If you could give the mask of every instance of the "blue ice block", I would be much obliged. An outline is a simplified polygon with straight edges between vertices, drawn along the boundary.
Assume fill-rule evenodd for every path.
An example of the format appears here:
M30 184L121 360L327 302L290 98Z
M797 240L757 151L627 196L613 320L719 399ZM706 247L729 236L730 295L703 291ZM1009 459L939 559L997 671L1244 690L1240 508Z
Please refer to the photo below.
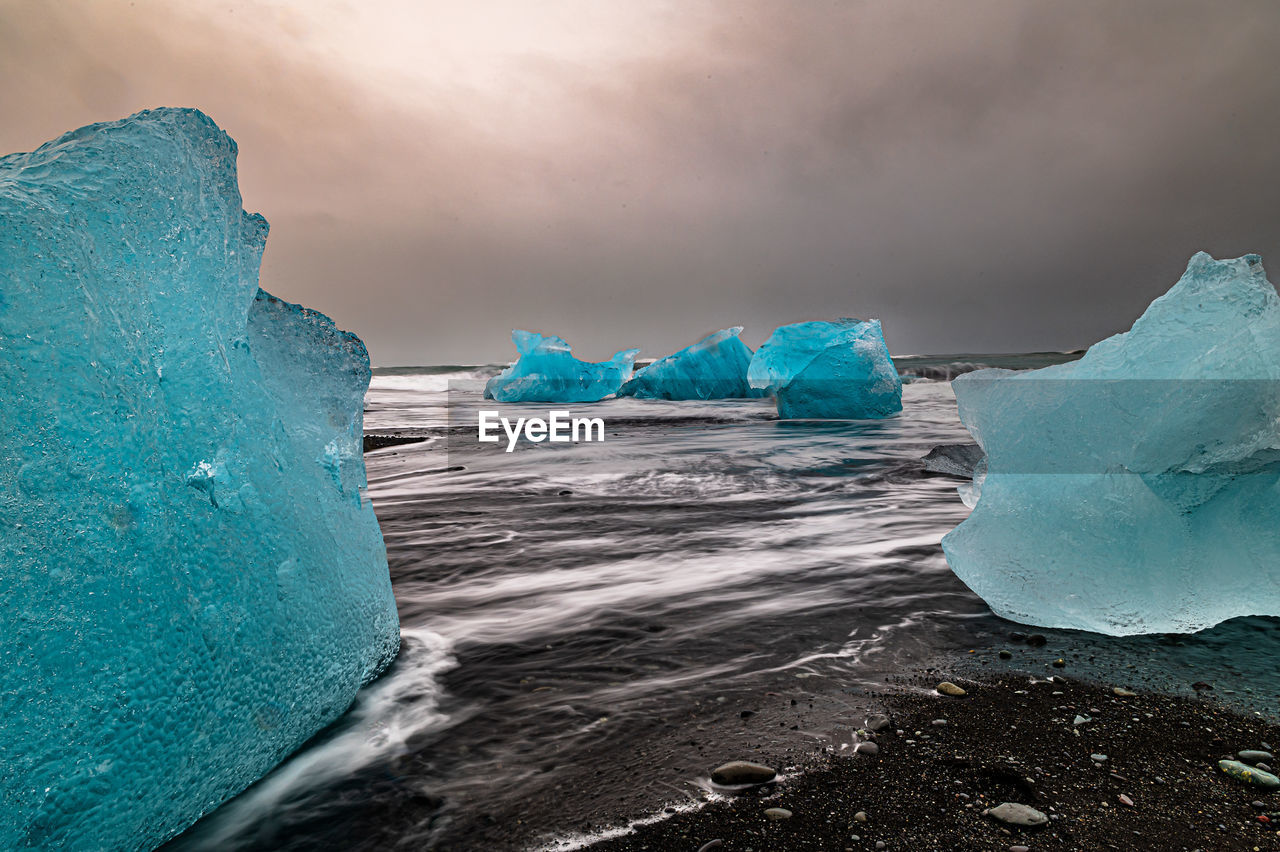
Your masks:
M1154 301L1129 331L1095 343L1079 361L1031 371L981 370L953 381L961 419L987 454L965 495L974 512L942 541L951 569L1000 615L1024 623L1121 635L1157 632L1192 632L1238 615L1280 615L1280 301L1256 254L1221 262L1199 252L1171 291Z
M511 335L519 356L517 362L486 382L484 396L502 402L594 402L617 393L623 383L630 379L638 349L618 351L609 361L597 363L582 361L572 356L569 345L561 338L516 329Z
M778 327L753 356L748 372L750 386L776 395L778 415L783 418L844 419L877 419L892 416L901 411L902 383L885 343L879 320L842 319L835 322L811 321Z
M634 377L622 386L618 395L649 399L684 400L701 400L760 397L766 392L750 388L746 376L753 352L738 338L742 330L740 326L722 330L707 336L697 343L656 361L638 371Z
M0 472L0 848L150 850L239 792L340 715L398 651L399 628L380 528L363 491L362 402L371 372L364 344L321 314L272 298L257 287L267 222L241 209L234 142L198 110L162 109L75 130L31 152L0 157Z

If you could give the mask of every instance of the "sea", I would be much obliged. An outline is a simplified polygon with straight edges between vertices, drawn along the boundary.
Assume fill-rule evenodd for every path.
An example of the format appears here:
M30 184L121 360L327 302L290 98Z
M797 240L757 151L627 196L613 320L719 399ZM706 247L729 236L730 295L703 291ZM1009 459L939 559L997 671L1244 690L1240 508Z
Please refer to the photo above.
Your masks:
M505 364L376 369L366 401L365 432L406 441L367 452L368 491L383 531L404 636L400 657L342 718L253 787L170 844L170 849L576 849L639 819L656 819L714 796L706 777L718 758L784 741L798 748L829 749L899 674L940 665L998 666L990 649L1015 646L1014 631L1043 633L1043 649L1019 648L1014 664L1035 677L1058 673L1190 695L1210 684L1217 700L1274 718L1280 711L1280 619L1240 618L1194 635L1117 638L1031 628L1001 620L949 570L938 542L968 514L954 478L929 474L921 460L936 446L969 443L948 380L982 366L1028 369L1073 359L1079 352L896 357L905 381L901 416L875 422L780 421L770 399L681 402L621 399L563 407L604 421L604 441L479 446L474 418L484 382ZM755 707L789 697L827 711L809 729L762 732L750 726Z

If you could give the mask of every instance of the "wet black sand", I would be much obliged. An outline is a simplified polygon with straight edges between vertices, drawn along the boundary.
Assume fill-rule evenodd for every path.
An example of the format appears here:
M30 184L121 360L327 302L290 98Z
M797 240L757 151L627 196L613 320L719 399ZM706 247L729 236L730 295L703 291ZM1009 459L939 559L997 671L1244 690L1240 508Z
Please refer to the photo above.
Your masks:
M696 850L716 840L722 850L837 850L888 849L1005 850L1022 844L1032 849L1093 850L1111 849L1224 850L1280 849L1280 794L1244 785L1221 774L1216 761L1237 751L1280 742L1280 726L1222 707L1208 690L1195 699L1148 692L1120 698L1106 685L1005 673L974 679L952 676L968 693L961 697L942 697L932 690L944 676L937 672L895 681L879 703L892 724L873 735L880 752L873 756L825 749L798 760L796 753L760 751L724 752L716 757L762 761L786 773L783 781L633 830L626 836L596 843L592 850ZM983 812L1004 802L1024 803L1051 817L1043 828L1008 827ZM779 697L775 715L803 720L810 708ZM790 819L769 821L764 810L775 807L792 811Z

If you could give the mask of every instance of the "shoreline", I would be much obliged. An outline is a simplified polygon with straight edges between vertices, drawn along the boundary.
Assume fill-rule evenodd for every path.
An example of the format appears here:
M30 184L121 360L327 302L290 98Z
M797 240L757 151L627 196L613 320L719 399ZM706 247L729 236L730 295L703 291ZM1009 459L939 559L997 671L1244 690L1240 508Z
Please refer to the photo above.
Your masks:
M950 675L924 671L892 680L850 741L803 749L714 750L699 753L707 775L719 763L737 759L766 763L783 773L782 780L738 793L701 794L702 803L616 836L588 842L604 825L573 836L579 843L528 845L529 849L584 848L601 852L684 850L731 850L994 849L1280 849L1280 793L1244 784L1220 772L1217 761L1241 751L1280 743L1280 725L1221 705L1210 693L1190 698L1137 689L1132 695L1115 694L1113 687L1052 675L1052 679L1024 674L958 673L967 666L957 666ZM1005 824L983 813L1005 802L1029 805L1049 818L1044 827L1028 828ZM816 712L810 704L778 695L762 720L774 727ZM964 697L939 696L933 686L947 678L966 689ZM869 732L865 720L880 712L892 722L881 731ZM853 753L858 739L874 742L877 754ZM791 817L771 821L764 812L772 807L790 810ZM627 826L628 820L617 814L612 827Z

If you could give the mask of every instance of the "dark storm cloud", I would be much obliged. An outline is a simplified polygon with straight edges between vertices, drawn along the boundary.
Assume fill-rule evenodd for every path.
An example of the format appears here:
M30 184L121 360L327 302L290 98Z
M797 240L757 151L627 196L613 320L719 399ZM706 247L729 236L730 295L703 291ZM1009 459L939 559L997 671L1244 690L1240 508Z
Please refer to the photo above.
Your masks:
M1280 270L1280 179L1273 154L1280 125L1280 76L1273 72L1280 8L1271 3L1081 2L715 2L679 4L633 35L642 49L608 58L546 55L519 60L499 93L478 91L423 54L417 86L395 86L344 60L344 45L311 27L314 4L285 5L257 38L232 17L249 10L237 7L0 2L0 142L5 151L29 148L67 128L162 104L200 105L239 140L245 204L273 221L262 283L280 295L324 309L366 338L377 363L470 362L506 358L513 325L561 334L592 358L633 344L659 355L723 325L745 324L754 343L783 321L847 315L880 316L895 353L1079 347L1127 325L1201 247L1221 257L1258 250ZM432 28L433 5L411 6L400 26Z

